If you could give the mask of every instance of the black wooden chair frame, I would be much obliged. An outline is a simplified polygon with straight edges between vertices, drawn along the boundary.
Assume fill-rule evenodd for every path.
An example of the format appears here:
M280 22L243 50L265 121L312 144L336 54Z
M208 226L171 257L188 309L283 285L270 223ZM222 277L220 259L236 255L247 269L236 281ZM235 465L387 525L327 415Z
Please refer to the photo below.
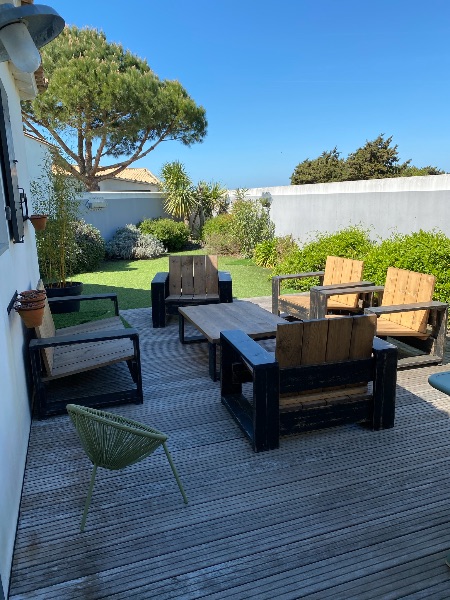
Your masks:
M181 297L179 302L171 302L166 304L165 300L169 295L169 272L158 272L154 277L151 283L152 311L152 320L153 328L162 328L166 326L166 319L167 315L178 315L178 308L184 306L195 306L208 303L203 300L196 301L195 299L184 298L184 301ZM209 302L210 303L227 303L232 302L232 279L230 273L225 271L218 271L218 285L219 299Z
M372 358L280 369L274 355L268 352L243 332L238 330L221 332L221 394L222 402L250 441L255 452L279 448L279 436L342 424L366 421L374 430L394 427L397 363L397 350L395 346L375 337L373 343L373 353ZM292 393L343 385L356 384L362 381L373 381L373 393L342 403L330 403L279 413L279 393ZM248 400L242 393L242 384L249 381L253 383L252 399Z
M130 402L138 404L143 403L143 394L140 357L139 336L137 329L125 328L88 333L90 332L36 339L32 339L29 344L29 350L35 397L36 411L38 418L44 418L51 415L64 413L66 405L72 400L61 400L48 406L47 399L45 369L42 361L41 350L47 348L85 343L96 344L103 341L123 339L130 339L133 344L133 359L125 361L135 386L127 390L84 396L82 402L77 398L77 402L89 407L103 407L121 403ZM49 305L62 302L110 299L114 304L115 316L119 316L117 293L106 294L71 296L63 298L48 299ZM80 372L77 377L83 377L83 372Z

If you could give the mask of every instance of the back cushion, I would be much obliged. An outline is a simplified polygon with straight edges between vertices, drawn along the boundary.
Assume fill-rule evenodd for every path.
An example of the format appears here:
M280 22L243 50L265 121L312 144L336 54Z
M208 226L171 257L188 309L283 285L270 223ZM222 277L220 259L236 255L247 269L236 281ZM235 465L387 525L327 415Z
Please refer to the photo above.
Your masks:
M45 338L54 337L56 332L54 323L49 304L47 299L45 299L45 303L43 320L40 326L35 328L36 337L39 339ZM53 358L54 348L46 348L41 350L42 357L45 369L46 369L47 375L51 375L53 363ZM42 280L38 281L37 289L45 289Z

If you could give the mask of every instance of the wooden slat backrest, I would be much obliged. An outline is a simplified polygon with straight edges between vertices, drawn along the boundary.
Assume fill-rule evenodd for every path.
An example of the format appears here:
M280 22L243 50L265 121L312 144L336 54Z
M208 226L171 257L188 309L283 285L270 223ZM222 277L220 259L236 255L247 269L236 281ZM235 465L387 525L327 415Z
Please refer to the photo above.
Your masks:
M188 296L211 294L218 294L218 260L216 255L187 255L185 256L175 256L169 258L169 291L170 295L184 295Z
M194 256L181 256L181 291L182 295L189 296L194 295L194 287L193 260Z
M170 256L169 259L169 295L181 295L181 256Z
M361 281L364 265L363 261L356 260L332 256L328 256L326 263L324 275L323 285L329 285L341 283L347 283ZM345 294L347 295L330 296L329 300L330 304L334 301L352 307L357 307L359 297L358 294Z
M382 306L409 304L431 301L433 296L436 278L432 275L410 271L393 267L389 267L387 273L382 302ZM421 333L426 333L429 314L428 310L421 311L413 311L385 314L383 318Z
M276 358L281 369L296 367L304 365L319 364L349 360L367 358L371 357L373 339L376 329L376 315L363 315L351 317L343 317L332 319L321 319L309 321L281 324L277 326L276 343Z
M206 280L206 292L209 294L219 294L218 281L218 257L215 255L206 255L205 258Z
M35 328L36 337L40 339L54 337L56 333L56 330L50 308L47 299L45 299L45 303L43 320L40 326ZM46 348L41 350L42 358L47 375L50 376L53 368L53 360L54 348Z

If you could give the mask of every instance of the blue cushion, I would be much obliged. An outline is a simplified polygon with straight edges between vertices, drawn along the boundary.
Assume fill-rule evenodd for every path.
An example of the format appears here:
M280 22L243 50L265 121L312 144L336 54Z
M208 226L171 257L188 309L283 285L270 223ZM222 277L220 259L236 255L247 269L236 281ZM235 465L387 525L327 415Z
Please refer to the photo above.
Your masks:
M450 372L442 372L440 373L436 373L432 375L428 378L428 382L431 386L448 395L450 395Z

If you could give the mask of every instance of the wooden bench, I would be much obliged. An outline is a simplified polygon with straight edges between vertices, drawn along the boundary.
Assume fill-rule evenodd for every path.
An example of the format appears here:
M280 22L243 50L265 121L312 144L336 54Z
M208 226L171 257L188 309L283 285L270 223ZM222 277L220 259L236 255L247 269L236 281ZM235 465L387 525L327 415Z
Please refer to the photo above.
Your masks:
M281 313L286 313L290 316L301 319L307 319L311 318L310 312L311 304L309 292L292 294L281 294L281 285L284 281L318 277L320 285L337 287L357 281L359 285L367 285L372 282L361 282L364 263L361 261L332 256L327 256L325 271L308 272L297 274L276 276L272 278L272 312L277 315ZM327 298L327 310L344 314L361 312L360 301L360 294L347 292L347 294L333 295Z
M117 294L97 294L46 300L43 324L35 329L36 339L30 341L29 348L36 402L36 411L39 418L65 412L65 405L75 399L77 403L89 406L107 406L121 402L143 403L138 331L134 329L126 328L119 316ZM84 301L112 300L115 308L115 317L98 320L56 330L50 308L52 303L69 302L74 299ZM128 374L122 369L112 369L102 372L105 381L98 384L96 391L92 377L86 377L84 373L108 367L117 363L126 363ZM71 378L59 383L57 397L50 400L49 383L64 378ZM87 379L86 389L82 388L83 379ZM118 385L114 388L114 378ZM76 397L70 395L76 393Z
M389 428L394 426L396 382L397 349L392 345L375 337L376 317L360 315L278 325L275 354L268 352L239 330L221 331L221 395L223 403L249 439L255 452L273 449L279 447L279 436L352 422L365 422L375 429ZM253 383L251 397L242 395L242 384L249 381ZM369 381L373 382L371 392L367 386Z
M184 255L169 257L169 272L160 272L156 274L151 283L152 309L152 322L154 328L165 327L167 315L178 315L178 307L217 303L225 303L232 302L232 281L229 272L218 271L218 260L216 255Z

